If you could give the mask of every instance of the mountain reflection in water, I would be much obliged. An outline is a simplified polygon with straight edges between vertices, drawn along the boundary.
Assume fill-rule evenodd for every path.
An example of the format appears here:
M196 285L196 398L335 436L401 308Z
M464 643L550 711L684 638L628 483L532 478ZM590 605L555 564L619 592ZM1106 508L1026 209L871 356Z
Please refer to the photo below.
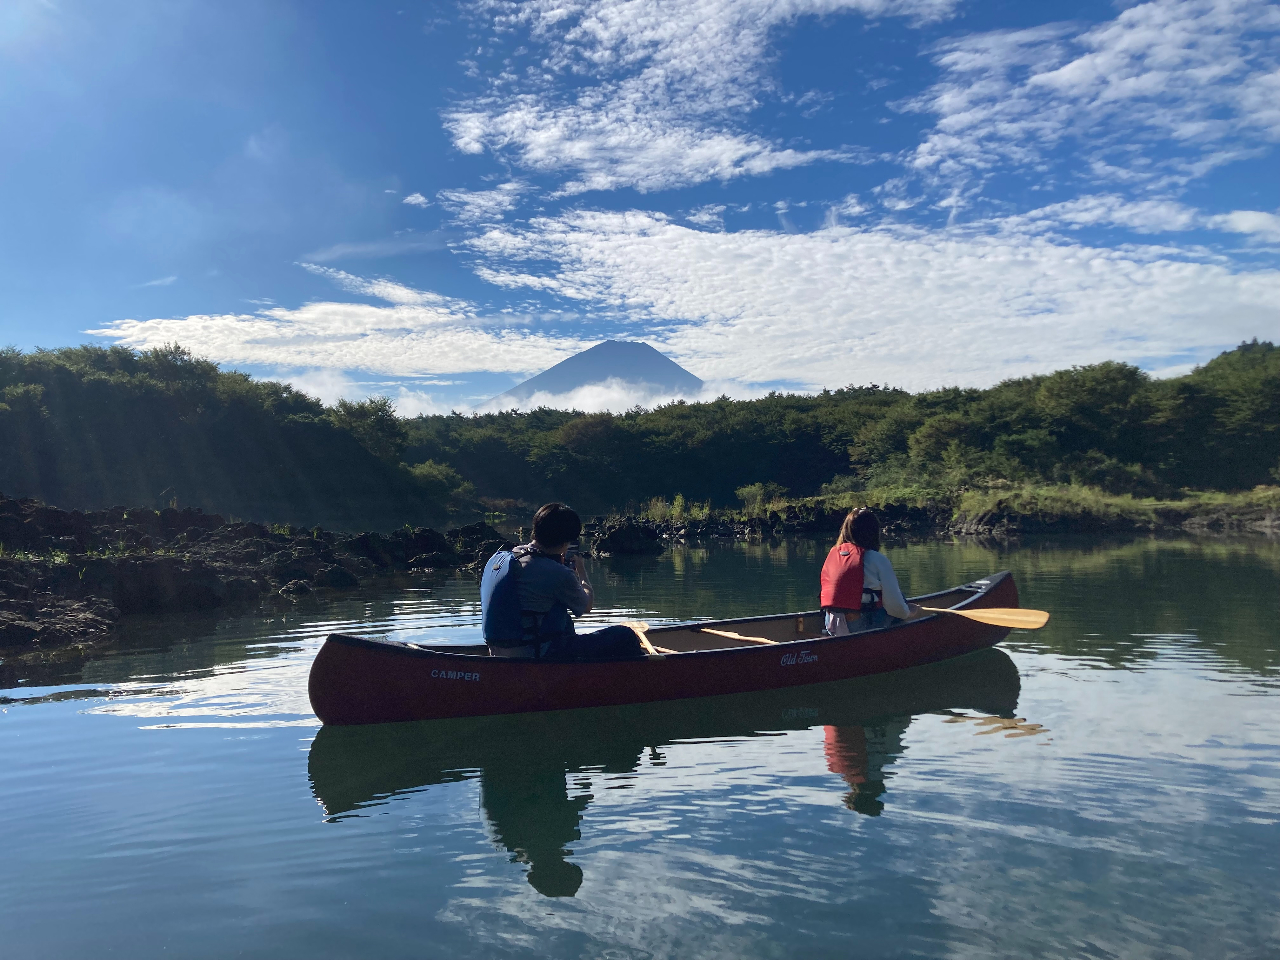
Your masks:
M357 727L324 727L318 732L309 754L309 773L314 794L330 818L368 815L364 811L426 786L479 778L482 806L495 840L529 868L527 879L538 892L548 897L575 896L583 880L581 868L567 859L592 795L569 796L567 778L579 773L631 773L638 769L643 755L664 745L692 739L747 737L824 726L826 767L851 787L844 804L859 814L878 815L884 808L884 769L903 753L902 737L915 715L952 709L967 709L1010 718L1016 708L1020 687L1017 667L1004 652L992 648L957 659L884 676L768 692L590 710Z

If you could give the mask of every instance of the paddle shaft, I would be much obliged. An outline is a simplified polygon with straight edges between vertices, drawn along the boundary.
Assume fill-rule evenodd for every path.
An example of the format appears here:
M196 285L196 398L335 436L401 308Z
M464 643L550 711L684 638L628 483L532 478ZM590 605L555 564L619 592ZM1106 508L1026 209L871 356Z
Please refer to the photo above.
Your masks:
M1036 630L1042 627L1048 622L1050 615L1044 611L1020 608L991 608L959 609L922 607L921 609L930 613L942 613L956 615L987 624L1018 629Z

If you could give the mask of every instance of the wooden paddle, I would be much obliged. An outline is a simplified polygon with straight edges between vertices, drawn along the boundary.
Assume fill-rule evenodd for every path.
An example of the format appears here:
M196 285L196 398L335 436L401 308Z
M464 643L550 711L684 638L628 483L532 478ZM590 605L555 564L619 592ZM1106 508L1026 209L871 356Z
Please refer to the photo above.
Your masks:
M921 607L922 610L932 613L943 613L956 615L991 625L1020 629L1034 630L1043 627L1051 617L1047 611L1019 608L993 608L957 609Z

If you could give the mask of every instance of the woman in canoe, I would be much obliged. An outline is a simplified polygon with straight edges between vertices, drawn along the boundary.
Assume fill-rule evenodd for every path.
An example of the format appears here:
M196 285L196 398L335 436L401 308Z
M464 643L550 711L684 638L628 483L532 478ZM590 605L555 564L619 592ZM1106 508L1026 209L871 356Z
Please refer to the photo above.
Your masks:
M890 562L880 551L880 526L877 516L867 508L855 508L844 519L837 544L830 551L821 572L821 606L825 616L825 632L831 636L839 636L884 626L921 615L920 606L906 602Z

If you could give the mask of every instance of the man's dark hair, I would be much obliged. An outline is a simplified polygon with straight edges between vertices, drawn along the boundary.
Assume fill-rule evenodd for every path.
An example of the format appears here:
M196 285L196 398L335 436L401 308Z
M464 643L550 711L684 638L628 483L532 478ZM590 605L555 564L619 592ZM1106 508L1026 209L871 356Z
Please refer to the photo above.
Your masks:
M535 514L532 523L532 538L547 547L569 543L578 539L582 528L580 517L575 511L562 503L554 502L543 505Z
M852 542L864 550L881 550L880 525L876 514L866 507L855 509L848 514L842 526L838 543Z

